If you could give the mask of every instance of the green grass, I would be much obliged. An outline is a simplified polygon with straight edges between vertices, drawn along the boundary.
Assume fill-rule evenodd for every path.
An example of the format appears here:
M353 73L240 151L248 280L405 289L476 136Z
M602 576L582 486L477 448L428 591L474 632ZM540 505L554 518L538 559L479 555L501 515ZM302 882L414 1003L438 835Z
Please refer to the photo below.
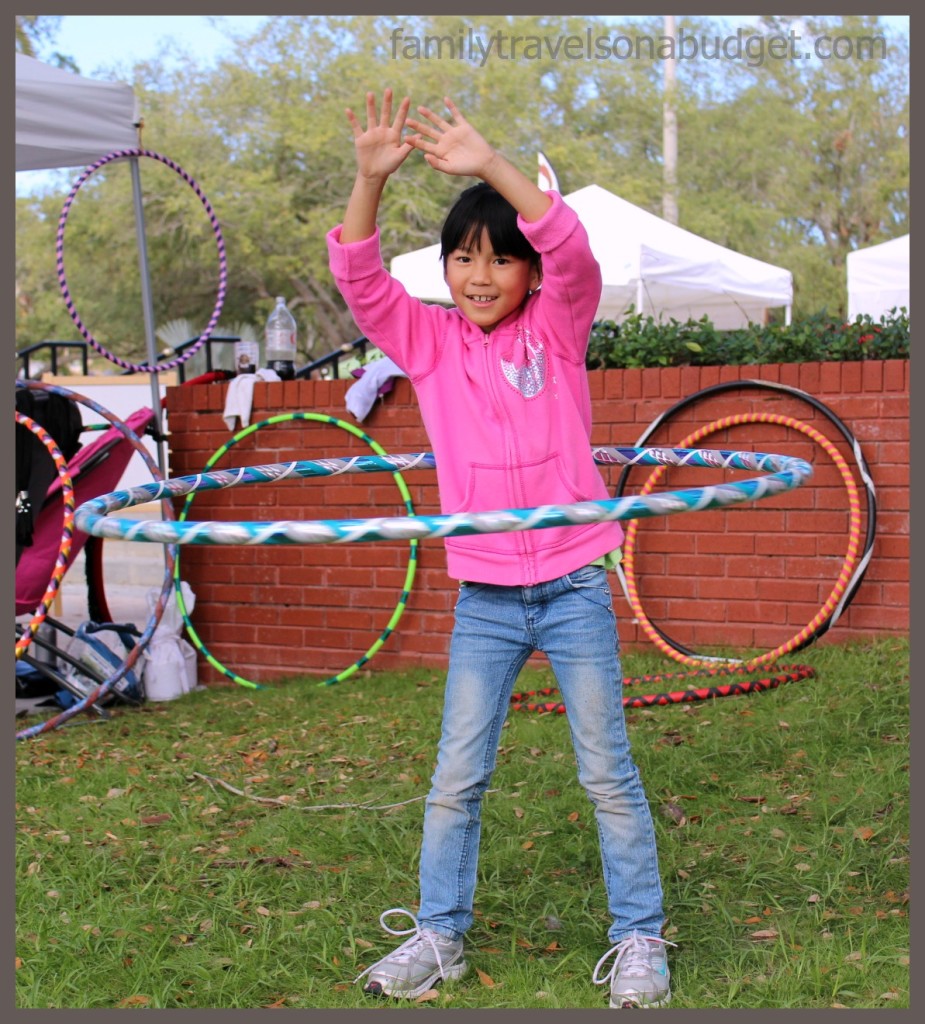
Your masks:
M416 908L421 815L439 729L442 675L426 672L366 675L329 688L297 680L256 692L237 687L212 688L172 702L118 710L104 723L87 718L17 745L17 1006L21 1008L351 1008L371 1005L353 978L398 942L379 928L378 917L388 907ZM820 645L793 659L813 665L817 677L760 694L627 712L630 735L654 814L665 895L675 1008L909 1007L908 644L890 640L857 646ZM475 924L468 937L470 973L421 1005L438 1007L605 1008L607 992L589 979L606 946L607 917L593 815L578 784L564 716L513 712L503 733L498 768L486 801ZM684 669L646 652L625 657L626 675ZM551 683L539 669L522 677L522 690Z

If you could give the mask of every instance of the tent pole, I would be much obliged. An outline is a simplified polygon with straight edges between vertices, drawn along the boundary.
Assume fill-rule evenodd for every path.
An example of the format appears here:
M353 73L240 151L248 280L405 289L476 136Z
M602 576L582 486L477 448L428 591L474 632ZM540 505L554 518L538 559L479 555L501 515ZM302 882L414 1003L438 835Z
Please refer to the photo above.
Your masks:
M785 308L785 326L789 326L791 324L792 314L792 307L788 304Z
M146 248L146 238L140 177L140 169L138 157L130 157L136 227L136 234L138 242L142 297L148 364L153 367L157 365L157 354L155 344L154 319L149 269ZM163 475L167 476L166 461L162 433L161 401L158 374L152 371L149 375L151 384L153 421L156 432L155 442L157 451L157 463Z

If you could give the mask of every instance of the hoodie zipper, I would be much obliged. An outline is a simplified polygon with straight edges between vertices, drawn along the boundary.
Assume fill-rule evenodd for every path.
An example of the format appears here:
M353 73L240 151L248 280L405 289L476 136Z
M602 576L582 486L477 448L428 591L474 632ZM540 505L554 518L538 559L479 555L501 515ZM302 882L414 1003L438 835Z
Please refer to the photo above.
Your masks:
M512 441L506 441L506 461L509 472L513 473L512 467L518 460L514 459L509 446L515 438L515 433L510 424L510 419L498 394L489 350L491 334L486 332L483 344L484 366L485 378L488 383L489 390L498 413L499 422L506 425L506 434ZM534 559L527 549L528 545L522 533L516 532L514 541L521 546L519 557L523 565L528 581L525 585L531 586L535 583L534 578L535 570Z

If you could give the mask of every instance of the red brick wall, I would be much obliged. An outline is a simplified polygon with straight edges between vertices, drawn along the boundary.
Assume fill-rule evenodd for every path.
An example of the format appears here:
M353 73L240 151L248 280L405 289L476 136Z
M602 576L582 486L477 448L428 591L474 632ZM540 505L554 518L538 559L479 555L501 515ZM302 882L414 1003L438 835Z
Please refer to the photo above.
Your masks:
M746 657L774 649L800 633L831 597L850 545L846 482L825 449L792 425L750 423L709 434L696 447L796 454L814 463L814 478L797 490L749 505L640 520L634 547L635 575L644 614L674 640L693 650L732 644ZM192 620L201 643L229 670L257 682L301 673L329 677L352 665L379 638L399 600L409 558L408 543L368 543L240 548L214 545L183 547L180 573L197 595ZM593 444L632 446L655 418L682 398L721 382L759 378L803 390L832 411L858 439L876 489L875 543L865 578L848 608L819 642L826 643L886 634L906 635L909 625L909 365L907 361L593 371L590 376L595 422ZM186 518L259 521L404 515L405 505L390 474L378 473L245 485L195 496ZM445 664L457 586L446 576L442 542L428 539L419 543L417 573L403 616L368 667L383 670ZM866 495L848 443L824 413L791 393L738 387L697 401L664 424L645 443L673 447L692 431L737 413L768 413L797 420L827 437L847 461L860 492L862 550L867 530ZM196 473L231 436L221 416L228 384L176 386L167 392L171 476ZM294 421L261 428L234 445L214 465L214 469L369 453L367 442L331 424ZM255 385L252 424L283 412L313 411L355 424L343 401L351 381L296 381ZM359 427L390 454L429 451L412 389L402 378ZM413 471L404 475L417 514L439 513L434 471ZM652 647L614 578L615 603L623 648ZM657 489L695 487L751 474L671 468ZM626 477L624 494L638 493L653 470L642 466ZM206 683L223 678L201 657L199 678ZM613 494L621 470L603 470Z

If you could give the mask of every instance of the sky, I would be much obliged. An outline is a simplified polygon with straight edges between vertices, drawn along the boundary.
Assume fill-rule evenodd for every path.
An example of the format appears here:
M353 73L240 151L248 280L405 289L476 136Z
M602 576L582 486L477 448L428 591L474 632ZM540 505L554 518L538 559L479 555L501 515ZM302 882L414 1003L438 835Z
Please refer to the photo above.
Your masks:
M73 58L84 75L90 77L111 77L111 72L124 69L128 79L134 62L157 57L172 42L187 51L194 51L205 68L233 49L232 38L252 36L269 15L65 15L61 19L52 48ZM17 172L16 194L27 194L51 180L48 171ZM881 21L909 35L909 15L881 16ZM734 24L735 18L723 15L724 23ZM754 16L743 16L742 21L752 21Z

